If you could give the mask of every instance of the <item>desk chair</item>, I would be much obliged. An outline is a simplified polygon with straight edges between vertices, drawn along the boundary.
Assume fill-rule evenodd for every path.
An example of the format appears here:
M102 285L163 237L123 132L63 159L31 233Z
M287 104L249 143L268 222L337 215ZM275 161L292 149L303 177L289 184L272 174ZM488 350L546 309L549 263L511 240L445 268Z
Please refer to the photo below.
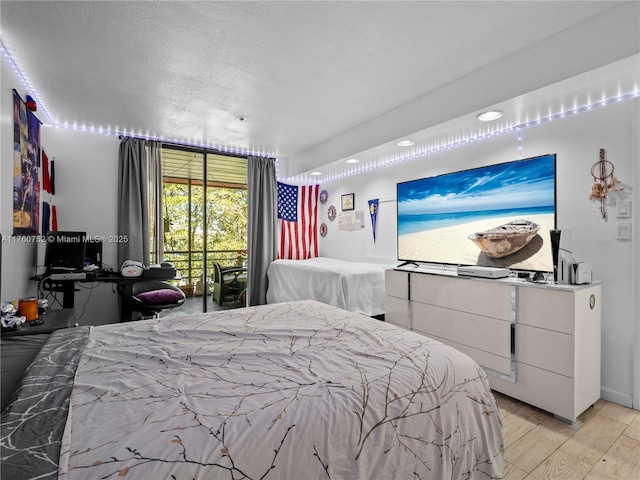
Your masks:
M225 303L230 303L241 302L246 291L247 277L247 271L246 267L222 267L219 263L213 262L212 285L212 297L220 307Z
M132 293L129 300L131 310L136 311L141 313L141 318L154 317L158 317L162 310L171 309L181 306L185 302L186 298L185 294L177 287L165 281L159 280L148 280L135 283L132 287Z

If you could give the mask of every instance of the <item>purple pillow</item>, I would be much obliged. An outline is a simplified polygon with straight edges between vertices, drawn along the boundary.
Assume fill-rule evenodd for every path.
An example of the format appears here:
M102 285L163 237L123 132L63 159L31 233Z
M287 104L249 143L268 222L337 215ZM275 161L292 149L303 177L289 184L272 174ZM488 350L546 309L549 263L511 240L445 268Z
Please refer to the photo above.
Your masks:
M137 299L145 303L152 304L158 304L177 303L185 298L185 295L182 291L170 289L159 289L140 293L135 296Z

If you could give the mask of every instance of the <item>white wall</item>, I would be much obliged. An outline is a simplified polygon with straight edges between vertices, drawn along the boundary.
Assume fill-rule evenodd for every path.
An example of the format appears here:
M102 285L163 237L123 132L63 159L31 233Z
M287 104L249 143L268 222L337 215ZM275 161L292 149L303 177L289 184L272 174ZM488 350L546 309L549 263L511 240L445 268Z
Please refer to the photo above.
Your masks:
M119 139L114 136L44 127L42 131L42 145L50 159L55 158L55 176L56 188L55 203L58 214L58 230L85 231L89 236L104 236L107 240L103 245L103 264L118 270L117 259L117 244L113 241L109 241L110 237L117 237L117 183ZM96 283L77 283L79 290L75 296L75 315L79 323L95 325L118 321L119 316L117 292L112 284ZM43 252L39 252L38 258L40 265L43 260Z
M55 157L56 194L54 200L58 213L58 230L86 231L90 235L116 235L116 216L117 168L119 141L117 137L67 130L56 129L42 125L41 130L41 145L51 161ZM22 84L2 56L2 84L0 94L0 133L1 137L0 162L0 230L3 239L1 268L0 301L7 301L36 295L37 284L29 279L44 260L44 243L19 241L24 239L12 236L13 130L12 106L14 88L25 98ZM75 317L79 324L100 324L118 321L118 298L113 286L108 284L78 284L80 288L75 297ZM116 268L116 244L106 242L103 247L104 261ZM41 112L35 112L42 122L46 120Z
M632 241L616 241L616 225L620 220L616 219L615 199L631 199L635 212L640 206L633 180L637 178L638 152L634 146L639 134L632 121L640 107L640 99L634 99L525 129L522 133L522 158L557 152L558 187L557 192L558 226L562 231L562 246L570 250L577 261L588 261L593 264L594 280L602 281L602 397L627 406L632 406L633 380L634 333L640 326L634 310L634 300L638 292L637 258L632 255L637 246L634 233ZM320 240L320 255L356 261L396 263L396 183L403 181L520 158L517 134L506 134L491 139L323 185L329 193L329 201L319 209L320 222L328 224L328 235ZM610 195L608 202L608 221L602 219L598 202L588 200L593 180L590 173L591 166L599 160L599 148L605 149L607 159L615 163L615 177L621 180L624 191ZM355 210L365 210L365 229L358 231L339 231L338 220L329 222L326 209L333 204L340 213L340 195L355 192ZM373 240L367 200L380 198L377 242Z
M633 262L632 260L634 285L632 285L632 293L634 301L633 311L635 315L634 352L633 366L634 364L633 377L634 386L633 393L633 408L640 411L640 298L640 251L637 240L632 248ZM640 144L640 135L636 134L633 139L632 157L633 183L637 188L635 188L633 197L635 206L632 210L633 224L637 226L640 224L640 187ZM631 128L633 132L640 132L640 100L636 100ZM634 235L638 235L638 230L636 227L633 231Z

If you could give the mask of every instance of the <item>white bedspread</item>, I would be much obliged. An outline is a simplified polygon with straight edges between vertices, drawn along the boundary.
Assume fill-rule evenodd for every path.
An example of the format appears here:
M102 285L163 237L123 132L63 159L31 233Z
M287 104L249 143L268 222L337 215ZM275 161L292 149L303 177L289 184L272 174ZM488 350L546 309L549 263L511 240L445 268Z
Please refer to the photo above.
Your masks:
M361 313L371 316L384 314L384 266L370 263L351 262L324 257L302 260L276 260L270 264L267 274L269 282L266 299L268 303L276 303L312 299L354 312Z
M155 479L272 479L276 480L495 479L503 477L501 421L483 370L466 355L431 339L370 318L312 301L304 301L113 325L92 327L76 376L62 448L59 478L73 480L108 478Z

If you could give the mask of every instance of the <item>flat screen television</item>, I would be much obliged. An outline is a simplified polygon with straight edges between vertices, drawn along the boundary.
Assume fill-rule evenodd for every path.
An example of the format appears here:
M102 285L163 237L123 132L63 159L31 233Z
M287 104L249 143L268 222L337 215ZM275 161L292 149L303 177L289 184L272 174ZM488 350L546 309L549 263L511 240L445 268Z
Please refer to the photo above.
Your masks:
M403 182L397 184L397 252L399 261L444 264L463 266L473 265L508 268L533 272L554 272L549 230L556 228L556 154L539 156Z
M82 271L84 267L86 232L54 231L50 231L47 236L45 255L45 265L48 273L75 271Z

